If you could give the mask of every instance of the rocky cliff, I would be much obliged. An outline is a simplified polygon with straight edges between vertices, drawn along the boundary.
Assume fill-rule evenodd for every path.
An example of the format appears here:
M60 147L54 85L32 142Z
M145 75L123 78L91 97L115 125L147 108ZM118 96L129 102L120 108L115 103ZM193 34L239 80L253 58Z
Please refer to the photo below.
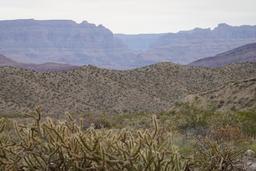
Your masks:
M0 21L0 53L10 57L18 62L29 63L38 63L53 62L73 64L83 65L84 64L90 64L103 67L120 68L125 68L139 66L141 62L146 63L138 58L120 41L114 37L112 32L103 26L101 25L96 26L85 21L79 24L73 21L65 20L49 20L41 21L31 19L27 20L22 20Z
M216 28L212 29L204 29L198 28L188 31L183 31L176 33L170 33L163 36L157 41L152 45L146 53L141 54L141 57L155 61L170 61L175 63L186 64L190 63L201 58L212 56L222 53L247 44L256 42L256 26L250 26L246 25L242 26L232 26L225 24L219 24Z

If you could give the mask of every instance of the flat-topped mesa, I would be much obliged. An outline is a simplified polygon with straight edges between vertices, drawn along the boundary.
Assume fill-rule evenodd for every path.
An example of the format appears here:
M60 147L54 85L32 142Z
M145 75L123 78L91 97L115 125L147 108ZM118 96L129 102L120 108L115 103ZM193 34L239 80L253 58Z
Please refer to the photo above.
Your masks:
M43 26L73 26L78 24L75 21L71 20L43 20L25 19L18 19L16 20L0 20L0 27L3 26L11 27L15 26L20 27L24 27Z
M33 20L30 19L28 20L1 21L0 22L0 37L1 41L0 44L2 48L13 47L21 48L23 47L34 48L32 47L43 48L49 47L54 48L71 48L84 47L84 48L93 46L95 48L104 44L104 46L111 45L111 40L113 39L113 35L111 31L102 26L96 26L95 24L91 24L87 22L83 22L81 25L71 20ZM106 43L107 40L110 43ZM106 41L102 40L106 39Z

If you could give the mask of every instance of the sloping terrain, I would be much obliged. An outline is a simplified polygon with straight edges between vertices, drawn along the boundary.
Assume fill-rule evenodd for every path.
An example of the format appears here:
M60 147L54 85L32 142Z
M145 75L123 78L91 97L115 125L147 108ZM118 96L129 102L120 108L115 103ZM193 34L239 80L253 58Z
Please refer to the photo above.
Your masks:
M102 69L92 66L86 66L73 70L62 72L48 72L42 73L9 67L4 67L0 68L0 113L5 114L12 114L33 109L35 105L41 105L47 114L61 115L65 112L84 113L127 113L146 112L151 113L164 111L170 108L174 102L176 102L188 95L215 89L228 82L254 77L256 77L256 63L252 63L232 65L217 69L213 69L185 66L177 65L170 63L161 63L137 69L123 71Z
M177 33L170 33L163 36L151 46L148 51L139 56L156 61L170 61L175 63L186 64L190 63L201 58L212 56L222 53L247 44L256 42L256 26L246 26L248 25L240 26L232 26L225 24L219 24L217 28L211 29L205 29L197 28L193 30L187 31L181 31Z
M256 43L251 43L253 44L248 44L238 48L232 50L224 53L219 54L213 57L204 58L191 63L190 65L193 66L213 67L220 67L229 64L239 63L250 62L256 62Z
M0 67L7 66L17 67L20 68L29 69L31 70L44 72L49 71L64 71L74 69L78 67L66 64L53 63L35 64L29 64L19 63L4 56L0 54Z
M18 63L0 54L0 66L14 66L18 65Z
M205 92L204 93L200 93L196 95L190 95L185 98L185 102L192 103L193 103L201 108L205 108L206 110L209 105L213 106L217 110L223 111L238 110L243 110L252 109L256 108L256 77L253 78L240 81L234 81L224 85L214 90Z

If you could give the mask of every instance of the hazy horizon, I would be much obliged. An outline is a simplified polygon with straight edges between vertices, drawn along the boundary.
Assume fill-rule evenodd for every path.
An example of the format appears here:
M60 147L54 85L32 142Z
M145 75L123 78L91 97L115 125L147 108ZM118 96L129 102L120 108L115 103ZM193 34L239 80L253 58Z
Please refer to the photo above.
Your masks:
M72 1L64 0L55 0L54 2L49 0L40 1L36 2L31 0L23 0L22 2L18 0L12 0L6 1L0 0L0 20L27 19L45 20L60 19L74 20L79 23L84 20L98 25L101 24L108 28L114 33L135 34L160 33L175 32L182 30L189 30L197 27L204 28L213 28L220 23L225 23L236 26L239 25L255 25L256 11L256 2L253 0L240 0L236 1L228 0L224 1L220 0L210 1L212 0L157 0L107 0L109 1L97 0L92 1L88 0L76 0Z

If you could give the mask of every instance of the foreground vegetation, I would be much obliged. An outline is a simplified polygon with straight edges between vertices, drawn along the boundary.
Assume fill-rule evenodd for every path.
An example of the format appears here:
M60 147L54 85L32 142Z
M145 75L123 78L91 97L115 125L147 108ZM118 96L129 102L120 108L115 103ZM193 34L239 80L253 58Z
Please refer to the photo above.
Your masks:
M159 171L163 170L170 171L191 171L196 170L209 171L221 170L226 171L231 170L246 170L242 159L245 151L249 149L256 150L256 144L254 138L256 134L256 114L254 110L242 112L219 113L212 110L204 111L192 106L183 105L178 108L180 109L156 115L142 114L131 115L126 114L109 116L103 115L82 115L78 117L68 114L66 119L61 119L57 120L43 117L39 109L34 113L27 115L27 120L22 120L2 118L0 121L0 170L80 170L93 170L98 171L103 170L116 171L120 170L141 171Z

